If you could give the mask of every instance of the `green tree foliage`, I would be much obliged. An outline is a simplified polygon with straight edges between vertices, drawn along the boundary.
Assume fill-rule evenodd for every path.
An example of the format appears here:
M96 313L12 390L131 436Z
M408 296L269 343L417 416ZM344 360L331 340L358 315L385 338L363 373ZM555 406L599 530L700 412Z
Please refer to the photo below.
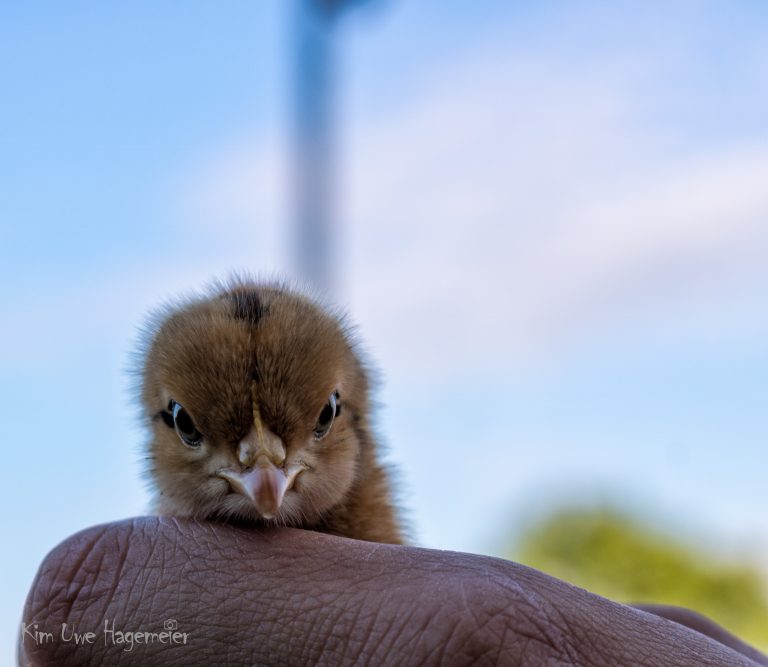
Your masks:
M705 614L738 636L764 650L768 648L768 600L766 582L755 568L745 563L729 562L699 551L662 531L649 528L630 516L610 509L557 511L527 530L519 541L514 559L606 597L625 603L658 603L684 606Z

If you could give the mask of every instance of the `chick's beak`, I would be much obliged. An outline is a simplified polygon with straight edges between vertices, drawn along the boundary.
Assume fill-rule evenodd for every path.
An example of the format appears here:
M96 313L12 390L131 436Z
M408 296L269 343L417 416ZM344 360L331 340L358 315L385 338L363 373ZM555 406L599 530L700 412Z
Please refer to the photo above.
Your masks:
M296 478L304 466L290 466L286 469L277 467L271 462L262 460L256 467L241 471L230 469L226 469L219 471L218 475L228 481L232 490L250 499L254 504L259 513L266 519L274 518L280 507L286 493L292 486Z
M240 465L219 470L217 474L228 481L232 490L250 499L262 517L269 519L274 518L280 508L286 493L292 486L298 474L307 467L302 464L286 464L286 449L282 439L263 423L257 399L257 387L255 382L252 387L253 401L253 425L247 435L238 444L236 458Z

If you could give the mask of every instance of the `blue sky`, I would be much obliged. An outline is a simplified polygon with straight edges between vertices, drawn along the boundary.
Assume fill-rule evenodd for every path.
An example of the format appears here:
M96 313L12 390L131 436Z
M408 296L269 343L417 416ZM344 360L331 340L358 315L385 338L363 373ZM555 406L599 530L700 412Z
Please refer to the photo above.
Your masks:
M353 11L339 26L339 301L349 312L383 378L378 422L420 545L494 553L529 514L549 505L609 498L724 552L759 559L768 553L766 450L768 439L768 46L768 9L759 2L623 3L448 3L391 1ZM155 3L10 6L0 9L0 280L0 402L6 440L2 513L14 546L4 551L2 624L10 645L36 565L52 545L83 526L143 513L147 500L137 463L143 437L135 422L126 369L146 312L170 295L195 289L235 268L266 274L293 271L288 252L288 94L290 15L284 2L176 5Z

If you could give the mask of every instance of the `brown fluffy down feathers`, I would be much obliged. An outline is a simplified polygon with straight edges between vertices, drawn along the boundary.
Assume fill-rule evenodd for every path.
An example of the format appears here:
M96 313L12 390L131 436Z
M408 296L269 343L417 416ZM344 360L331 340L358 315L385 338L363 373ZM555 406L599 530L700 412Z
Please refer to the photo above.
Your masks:
M401 543L403 539L392 496L388 471L378 460L377 445L371 429L368 373L342 320L304 295L285 286L235 278L203 295L166 307L154 317L146 332L139 371L142 412L150 433L146 473L155 494L154 509L161 514L245 523L296 526L369 541ZM239 454L245 440L256 457L266 432L280 451L272 475L280 475L291 466L301 470L273 516L265 518L252 501L221 476L222 469L245 475L252 461ZM332 412L325 408L332 394L338 396L338 414L324 437L316 438L320 422ZM180 437L189 430L202 437L199 443L190 445Z

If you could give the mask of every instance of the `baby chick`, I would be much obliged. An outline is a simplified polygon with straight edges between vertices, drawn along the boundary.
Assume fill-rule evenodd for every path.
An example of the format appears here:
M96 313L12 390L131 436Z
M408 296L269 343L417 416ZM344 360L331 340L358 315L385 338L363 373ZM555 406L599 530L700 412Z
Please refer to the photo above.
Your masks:
M215 287L210 295L164 309L149 328L141 372L141 403L151 433L147 474L155 492L155 511L173 516L302 527L363 540L391 543L403 543L386 471L377 458L377 445L371 430L368 376L347 330L338 319L301 294L281 286L238 279Z

